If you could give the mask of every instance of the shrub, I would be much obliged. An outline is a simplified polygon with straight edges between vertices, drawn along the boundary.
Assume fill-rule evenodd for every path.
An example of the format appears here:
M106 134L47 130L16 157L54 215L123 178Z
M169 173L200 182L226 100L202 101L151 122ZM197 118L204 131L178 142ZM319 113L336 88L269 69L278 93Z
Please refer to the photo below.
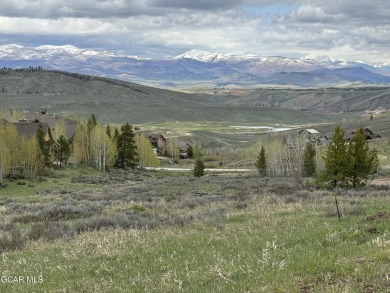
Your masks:
M133 210L141 212L144 212L145 211L145 207L142 205L135 205L131 208L133 208Z
M204 176L204 170L205 168L203 160L199 157L198 157L195 162L195 165L193 171L193 175L196 177L200 177Z
M30 230L28 234L28 238L35 240L43 238L43 239L50 240L54 240L58 238L68 237L72 237L75 234L70 227L70 226L62 222L37 222L32 224Z
M52 203L52 204L45 206L40 205L34 206L35 205L25 206L18 204L13 205L13 210L23 214L15 217L14 222L25 223L41 221L55 221L77 219L77 218L88 217L94 214L99 212L101 208L96 206L81 206L75 205L71 203Z
M115 219L105 215L98 215L100 216L95 216L93 217L89 220L88 221L86 226L87 230L99 230L103 228L111 228L117 226L117 224L115 221Z
M14 226L10 229L11 230L6 232L4 231L0 231L0 252L10 251L11 250L20 249L24 246L25 240L19 228L18 228Z

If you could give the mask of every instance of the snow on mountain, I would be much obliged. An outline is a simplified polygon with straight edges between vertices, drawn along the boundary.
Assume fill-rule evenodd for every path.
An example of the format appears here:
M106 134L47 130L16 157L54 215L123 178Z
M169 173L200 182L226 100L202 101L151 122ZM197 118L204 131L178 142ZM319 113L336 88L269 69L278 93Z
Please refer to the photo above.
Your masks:
M30 47L13 44L0 46L0 67L7 67L16 68L34 66L40 66L46 69L54 69L124 79L144 83L170 84L177 85L204 81L208 82L227 81L232 85L237 78L237 84L243 83L255 85L267 81L277 80L277 84L282 84L284 79L287 84L318 86L314 81L321 80L321 87L326 83L333 85L341 84L345 81L352 82L357 81L370 83L387 84L388 78L383 78L390 76L390 66L386 64L373 66L359 61L349 61L326 56L307 55L301 58L290 58L279 56L261 56L254 54L246 54L242 55L210 52L194 49L174 57L158 60L122 55L109 51L93 49L83 49L70 45L59 46L47 45L35 47ZM361 68L366 70L354 70Z
M263 58L255 54L254 54L237 55L233 54L213 53L201 50L198 50L194 49L174 57L170 59L174 60L189 59L195 60L201 62L222 62L229 61L236 62L234 61L254 60L261 59Z
M189 51L175 57L171 58L173 60L177 60L188 59L195 60L200 62L204 62L223 61L227 60L230 58L228 56L220 53L211 53L206 51L193 49Z
M309 62L329 63L330 64L335 63L337 60L334 58L326 55L318 56L311 54L309 54L307 55L301 59L301 60ZM343 60L338 60L341 61L345 61Z

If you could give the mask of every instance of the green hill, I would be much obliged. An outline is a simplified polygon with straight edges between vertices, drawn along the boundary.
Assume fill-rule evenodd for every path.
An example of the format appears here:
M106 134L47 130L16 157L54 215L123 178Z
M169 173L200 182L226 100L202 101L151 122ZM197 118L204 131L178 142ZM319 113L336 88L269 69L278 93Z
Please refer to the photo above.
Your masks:
M312 112L278 107L267 107L246 103L229 103L225 100L214 96L194 94L165 90L112 79L57 71L28 69L8 70L2 69L0 73L0 99L2 107L10 107L20 110L35 112L46 108L50 112L66 115L83 115L88 116L94 112L102 123L119 123L128 122L134 124L153 122L178 121L225 121L237 123L282 123L295 124L328 122L338 120L339 116L321 114Z

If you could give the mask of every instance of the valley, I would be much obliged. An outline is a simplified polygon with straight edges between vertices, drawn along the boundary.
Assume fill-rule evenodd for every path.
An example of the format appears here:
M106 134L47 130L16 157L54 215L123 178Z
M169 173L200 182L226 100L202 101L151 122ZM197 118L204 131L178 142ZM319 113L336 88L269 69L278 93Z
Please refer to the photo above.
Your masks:
M17 292L33 290L37 292L345 292L386 292L388 285L389 208L390 139L389 88L317 89L266 88L262 89L200 89L183 92L155 88L117 80L58 71L21 69L0 71L0 103L2 110L20 112L20 118L35 112L83 120L97 118L96 127L105 133L107 123L113 129L127 123L133 124L136 135L161 134L170 142L190 139L200 149L205 167L205 176L193 177L195 158L179 158L168 153L158 155L160 167L122 168L111 166L98 171L94 161L61 167L56 165L44 168L35 177L9 177L0 181L0 236L1 268L0 291ZM348 132L357 128L368 128L382 138L369 141L368 146L377 150L380 164L373 181L361 188L328 190L317 186L316 178L303 176L298 172L304 143L296 137L300 130L315 129L320 134L315 144L319 159L325 153L326 145L317 145L318 139L332 136L336 123ZM269 176L261 177L254 167L261 146L266 146ZM35 283L15 282L15 276L31 276ZM94 123L85 123L86 130Z

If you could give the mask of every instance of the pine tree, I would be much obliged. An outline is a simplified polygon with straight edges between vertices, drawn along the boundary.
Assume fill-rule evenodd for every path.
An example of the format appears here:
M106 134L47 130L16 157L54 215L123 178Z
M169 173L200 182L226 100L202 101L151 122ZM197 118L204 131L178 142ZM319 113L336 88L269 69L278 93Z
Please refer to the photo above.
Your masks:
M195 177L200 177L204 176L204 170L205 168L204 163L202 159L201 154L199 150L196 150L196 156L194 168L193 173Z
M190 145L187 150L187 151L188 158L192 158L191 159L194 157L194 153L192 145Z
M95 115L96 114L92 114L90 118L88 120L87 125L88 133L91 133L93 129L97 124L97 119Z
M108 124L106 127L106 133L109 138L112 138L110 125Z
M266 155L264 147L262 146L256 162L255 161L255 165L261 177L262 175L262 177L266 176L267 172L267 168Z
M350 158L347 150L347 146L344 140L344 132L340 126L336 126L334 133L327 147L325 155L323 157L325 168L321 173L318 178L318 183L323 183L329 187L334 188L338 185L344 186L348 185L347 179L350 162Z
M94 126L98 125L97 124L97 119L95 114L92 114L91 117L91 124Z
M302 173L303 171L303 176L308 177L310 177L316 174L316 151L314 145L310 143L307 143L305 148L304 155L303 168Z
M118 128L115 128L114 133L113 140L116 141L117 141L117 139L120 133L119 132Z
M44 166L47 167L51 166L52 162L51 157L51 150L52 142L50 141L46 141L45 138L45 133L43 129L42 125L39 125L36 133L36 137L39 147L42 157L43 158Z
M346 144L344 140L344 131L338 126L337 126L329 144L324 157L325 169L323 170L318 178L318 183L324 183L333 189L338 185L345 187L353 187L353 188L366 185L369 178L376 170L379 163L376 150L370 150L364 137L362 128L360 129L354 137L349 145Z
M135 136L132 129L132 126L128 124L121 126L121 132L117 138L117 150L118 154L117 161L117 166L123 168L127 167L134 168L137 166L138 160L137 148L136 147L134 137Z
M363 134L363 129L360 129L354 137L349 145L348 151L351 159L350 163L349 176L350 183L352 186L354 188L366 185L369 178L376 170L379 163L376 150L370 150L366 141Z
M63 135L62 134L53 146L54 157L59 163L61 168L62 164L67 162L67 160L71 154L71 148L69 143Z

